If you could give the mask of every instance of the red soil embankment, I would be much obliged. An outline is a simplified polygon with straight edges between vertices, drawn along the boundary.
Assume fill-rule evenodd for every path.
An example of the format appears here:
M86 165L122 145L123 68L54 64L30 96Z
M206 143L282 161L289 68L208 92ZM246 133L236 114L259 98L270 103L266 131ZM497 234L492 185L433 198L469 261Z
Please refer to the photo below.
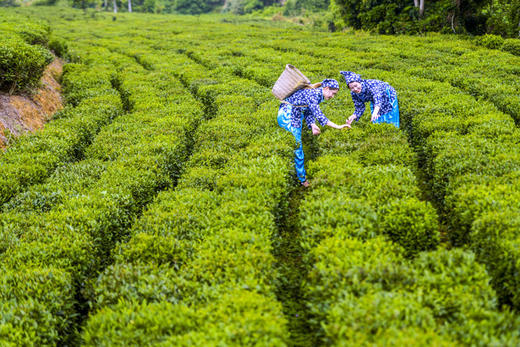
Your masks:
M8 144L8 140L9 133L13 136L18 136L28 131L34 131L43 127L46 121L50 119L54 113L63 107L61 95L61 87L58 81L62 73L64 62L57 57L52 63L48 65L41 79L41 87L32 95L9 95L5 93L0 93L0 148L5 148Z

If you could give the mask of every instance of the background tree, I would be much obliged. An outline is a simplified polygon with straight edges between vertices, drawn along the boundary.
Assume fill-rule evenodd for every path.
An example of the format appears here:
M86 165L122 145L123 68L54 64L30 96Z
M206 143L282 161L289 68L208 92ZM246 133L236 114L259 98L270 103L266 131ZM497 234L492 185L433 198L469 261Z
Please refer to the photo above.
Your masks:
M72 7L77 8L84 9L84 10L91 7L95 7L94 6L96 2L95 0L72 0Z
M488 34L490 33L512 37L520 37L520 0L512 0L508 1L494 0L486 7L487 23Z
M303 12L315 12L327 10L330 4L330 0L286 0L284 8L284 13L287 15L297 15Z
M12 7L19 6L19 4L17 4L15 0L0 0L0 7Z

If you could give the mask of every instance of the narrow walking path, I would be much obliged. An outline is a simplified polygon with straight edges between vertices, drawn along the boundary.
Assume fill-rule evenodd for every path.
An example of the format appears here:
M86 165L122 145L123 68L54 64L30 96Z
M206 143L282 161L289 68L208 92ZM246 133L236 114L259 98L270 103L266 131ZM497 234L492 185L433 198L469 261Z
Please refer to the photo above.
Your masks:
M301 187L297 187L291 193L289 199L289 204L285 218L279 223L279 233L273 243L274 247L273 254L277 260L276 269L279 274L278 284L276 290L277 297L283 306L284 313L289 323L288 326L290 335L289 340L293 346L311 346L315 345L313 339L315 335L311 333L308 321L308 312L303 295L303 291L302 286L306 278L308 272L303 263L302 259L304 250L301 246L298 224L299 205L304 195L305 189Z
M288 323L289 336L288 340L291 346L307 347L316 345L315 339L316 335L308 321L311 319L304 293L304 286L308 273L308 269L305 265L303 258L307 255L301 244L301 232L299 220L300 212L300 204L304 199L306 192L313 187L311 179L311 188L305 188L298 186L293 188L288 197L287 204L280 208L284 209L278 221L278 233L273 241L273 254L276 260L275 271L279 276L275 292L278 300L283 305L283 311ZM306 158L306 166L318 156L317 138L312 136L309 132L304 132L303 139Z

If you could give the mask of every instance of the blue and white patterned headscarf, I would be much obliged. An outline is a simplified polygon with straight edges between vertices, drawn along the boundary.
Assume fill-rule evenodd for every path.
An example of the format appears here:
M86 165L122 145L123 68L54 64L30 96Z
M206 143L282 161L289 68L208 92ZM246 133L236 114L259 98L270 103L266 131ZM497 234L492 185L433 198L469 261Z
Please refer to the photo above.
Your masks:
M334 79L326 79L322 81L322 86L323 88L328 87L331 89L339 89L339 83Z
M340 75L341 73L344 77L347 84L348 85L353 82L357 82L361 83L362 81L361 77L360 75L350 71L340 71Z

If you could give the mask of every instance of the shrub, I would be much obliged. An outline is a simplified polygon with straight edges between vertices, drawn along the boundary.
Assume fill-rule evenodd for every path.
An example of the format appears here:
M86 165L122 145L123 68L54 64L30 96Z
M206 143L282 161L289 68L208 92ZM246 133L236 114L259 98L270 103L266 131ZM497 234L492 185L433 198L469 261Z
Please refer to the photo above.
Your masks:
M45 68L53 59L51 54L44 48L40 46L33 46L24 42L19 39L9 39L0 41L0 89L11 93L17 91L27 91L38 86L41 77Z
M45 266L25 267L18 270L12 270L4 269L0 277L0 340L3 346L6 340L15 345L59 345L66 332L72 333L70 324L76 316L74 305L74 287L70 274L59 269Z
M169 302L151 303L139 303L123 301L111 308L104 309L90 318L83 334L83 338L86 346L97 346L102 345L125 346L129 344L146 345L164 344L174 346L207 345L242 345L281 346L286 345L286 321L281 310L280 304L274 300L243 289L236 289L220 295L218 299L212 301L206 305L190 307L184 304L173 304Z
M67 42L63 39L55 37L52 37L49 41L48 45L51 50L58 56L62 58L67 58L68 46Z
M516 309L520 308L520 293L518 290L520 283L518 274L520 263L520 219L517 211L510 211L506 210L489 212L474 221L471 230L471 247L485 264L492 277L492 283L503 303L512 304Z
M369 346L378 345L382 343L393 346L406 345L421 345L452 346L454 342L435 331L436 322L431 310L421 304L415 294L399 291L395 292L381 291L376 291L360 297L348 294L334 305L328 314L327 319L329 323L325 325L323 342L328 345L341 345L345 341L351 341L354 346Z
M327 190L317 188L302 203L299 214L303 217L299 223L302 233L302 246L310 251L323 239L330 237L343 238L355 237L361 239L368 239L377 236L377 214L366 201L353 199L341 191L333 195L328 194Z
M32 45L38 45L47 46L49 39L50 31L50 26L46 24L39 24L31 22L26 22L24 23L15 25L12 30L22 37L26 42Z
M437 214L434 208L428 203L420 201L415 198L405 198L392 201L387 205L382 207L380 215L380 222L379 227L382 232L388 235L395 242L402 246L405 250L407 256L414 256L421 252L434 249L438 246L440 238Z
M487 48L494 49L500 49L504 43L504 39L500 36L495 35L491 34L487 34L482 36L477 39L477 44L478 44Z
M520 56L520 39L505 39L501 49L510 53L517 56Z

